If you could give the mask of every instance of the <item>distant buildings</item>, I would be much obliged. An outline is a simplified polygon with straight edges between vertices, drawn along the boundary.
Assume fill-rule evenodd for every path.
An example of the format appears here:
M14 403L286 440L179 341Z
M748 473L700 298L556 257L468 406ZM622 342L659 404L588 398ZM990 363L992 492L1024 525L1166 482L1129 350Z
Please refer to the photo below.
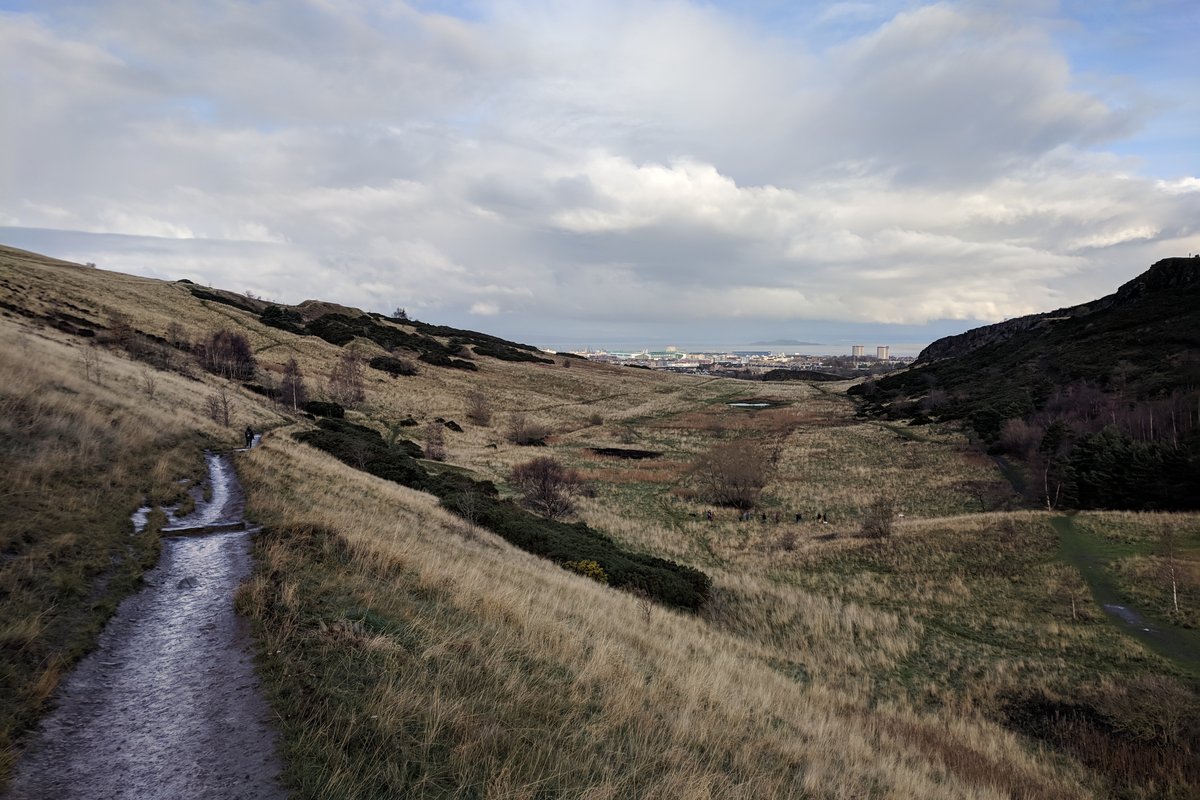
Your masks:
M912 357L890 358L890 346L877 346L878 359L864 355L865 345L854 345L855 356L818 355L776 352L770 350L686 351L673 345L659 350L642 349L638 350L612 351L585 349L574 353L592 361L669 371L708 374L737 371L742 377L780 370L818 370L851 377L857 374L872 373L898 368L912 362Z

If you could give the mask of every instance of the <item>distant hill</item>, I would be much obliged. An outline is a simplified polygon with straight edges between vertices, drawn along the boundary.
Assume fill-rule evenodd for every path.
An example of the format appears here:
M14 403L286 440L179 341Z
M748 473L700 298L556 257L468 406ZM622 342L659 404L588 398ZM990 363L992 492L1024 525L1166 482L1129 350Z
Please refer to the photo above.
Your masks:
M1084 507L1161 508L1200 507L1200 258L1166 258L1110 295L1082 305L1019 318L940 339L921 352L912 369L852 388L851 393L863 399L865 413L921 422L930 419L960 419L968 422L994 452L1015 455L1047 479L1039 482L1060 488L1062 498Z

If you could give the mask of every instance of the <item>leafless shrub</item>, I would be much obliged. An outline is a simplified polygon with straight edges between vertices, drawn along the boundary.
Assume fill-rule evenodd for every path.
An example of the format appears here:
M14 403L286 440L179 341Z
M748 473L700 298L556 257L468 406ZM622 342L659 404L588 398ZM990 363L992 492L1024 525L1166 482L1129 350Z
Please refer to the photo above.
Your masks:
M207 415L213 422L228 427L231 423L232 400L227 387L221 385L205 400L205 411Z
M99 347L94 343L90 343L81 348L80 358L80 362L84 372L84 377L87 381L99 384L102 383L101 356Z
M486 427L491 424L492 412L490 401L482 391L472 390L467 396L466 416L469 421L482 427Z
M483 495L472 486L468 486L455 494L450 502L451 509L466 522L471 530L478 526L483 506Z
M1183 738L1185 731L1199 722L1193 695L1175 679L1166 676L1149 675L1136 677L1126 684L1111 687L1101 691L1097 706L1112 725L1133 738L1156 743L1161 746L1174 746Z
M598 426L603 424L604 420L603 416L598 413L594 413L589 416L589 424L593 426Z
M529 419L525 414L517 413L510 416L507 438L511 443L524 446L543 444L545 437L549 435L550 429L542 423Z
M426 459L437 461L444 461L446 457L446 450L443 424L431 420L425 427L425 439L424 454Z
M769 456L755 440L741 439L720 445L698 459L692 469L692 473L701 485L703 494L714 504L746 509L753 506L768 479Z
M178 321L173 321L168 324L165 337L169 346L179 350L191 350L191 345L190 338L182 325Z
M650 623L654 605L650 595L643 589L639 587L630 590L636 599L636 604L639 614L642 618L644 623L648 625Z
M553 520L567 515L574 510L573 497L582 482L578 473L550 457L540 457L513 467L509 480L522 492L524 505Z
M142 371L141 380L141 387L144 393L151 399L155 397L157 385L157 381L156 377L152 371L147 369Z
M865 537L880 539L892 536L896 502L892 495L885 493L879 495L868 507L862 523L862 533Z
M106 314L106 329L101 336L102 341L118 347L125 347L134 339L135 331L129 315L115 310L109 309Z
M788 529L782 533L778 540L778 547L786 551L790 552L795 550L798 542L798 536L795 530Z
M999 442L1006 452L1028 459L1036 452L1045 432L1041 426L1028 423L1020 419L1010 419L1005 423L1000 435Z
M347 408L354 408L365 400L365 393L362 360L356 352L347 349L343 351L337 363L329 373L327 391L331 400Z

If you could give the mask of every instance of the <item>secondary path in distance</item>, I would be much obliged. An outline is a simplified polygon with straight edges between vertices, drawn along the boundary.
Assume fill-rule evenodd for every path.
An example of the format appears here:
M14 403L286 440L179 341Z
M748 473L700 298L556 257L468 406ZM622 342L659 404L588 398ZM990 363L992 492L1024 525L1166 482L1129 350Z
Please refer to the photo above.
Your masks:
M100 800L166 798L273 800L287 796L278 779L281 769L270 713L254 671L246 622L235 615L233 601L236 588L250 573L249 530L229 530L241 523L242 494L228 455L208 455L211 501L200 503L194 513L167 525L159 563L145 575L145 588L124 601L100 637L98 648L80 662L59 688L56 708L44 721L19 762L6 796L10 800Z
M1146 645L1154 651L1195 674L1200 676L1200 632L1151 621L1149 613L1132 607L1121 596L1114 581L1106 572L1107 559L1082 532L1075 527L1071 515L1052 517L1049 522L1059 536L1061 557L1079 570L1097 603L1112 622L1125 632Z

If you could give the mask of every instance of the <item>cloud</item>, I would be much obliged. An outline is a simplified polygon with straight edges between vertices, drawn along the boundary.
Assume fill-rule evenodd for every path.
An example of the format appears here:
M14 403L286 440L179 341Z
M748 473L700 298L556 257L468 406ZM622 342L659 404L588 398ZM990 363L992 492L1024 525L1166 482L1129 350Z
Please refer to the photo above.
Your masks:
M1195 175L1139 175L1139 161L1104 150L1135 135L1157 107L1128 84L1117 95L1083 87L1054 34L1054 8L1039 6L1037 16L1000 15L988 4L825 5L804 24L776 27L727 9L684 2L542 4L482 2L469 20L384 1L222 4L181 0L161 14L134 0L110 1L0 17L0 71L6 107L24 109L0 122L5 180L0 185L0 215L9 235L42 241L52 253L148 274L189 277L292 301L316 296L390 312L398 304L430 319L550 327L660 324L709 329L724 322L830 320L919 324L938 319L992 320L1089 298L1113 288L1163 254L1200 250L1200 196Z

